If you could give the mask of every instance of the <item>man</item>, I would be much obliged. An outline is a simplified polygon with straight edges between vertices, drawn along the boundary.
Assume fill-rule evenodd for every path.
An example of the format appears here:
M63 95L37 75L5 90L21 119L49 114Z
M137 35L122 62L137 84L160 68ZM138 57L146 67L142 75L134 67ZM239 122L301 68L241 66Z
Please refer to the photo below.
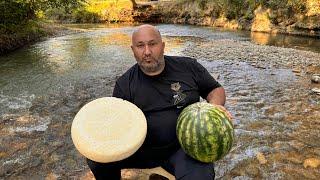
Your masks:
M214 168L213 163L203 163L193 159L184 153L179 144L176 135L176 124L178 116L184 107L193 103L198 102L201 96L209 102L222 108L225 102L225 93L224 89L208 72L205 68L193 59L184 57L176 57L164 56L164 52L165 44L162 40L160 33L154 26L148 25L140 25L132 35L132 50L137 63L133 66L117 80L113 92L113 96L127 100L138 106L144 113L147 120L148 128L147 136L143 145L137 152L125 160L109 163L99 163L88 160L88 164L96 179L121 179L120 170L124 168L151 168L161 166L176 177L176 179L191 180L208 180L214 179Z

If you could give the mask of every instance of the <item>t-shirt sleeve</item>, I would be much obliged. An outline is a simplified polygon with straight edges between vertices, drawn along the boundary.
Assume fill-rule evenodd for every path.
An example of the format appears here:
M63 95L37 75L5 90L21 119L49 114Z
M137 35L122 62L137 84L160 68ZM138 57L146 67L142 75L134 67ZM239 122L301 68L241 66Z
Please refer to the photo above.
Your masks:
M199 93L202 98L206 99L207 96L212 90L221 86L210 74L205 67L204 67L199 63L195 60L192 61L192 66L191 68L194 74L195 79L199 89Z

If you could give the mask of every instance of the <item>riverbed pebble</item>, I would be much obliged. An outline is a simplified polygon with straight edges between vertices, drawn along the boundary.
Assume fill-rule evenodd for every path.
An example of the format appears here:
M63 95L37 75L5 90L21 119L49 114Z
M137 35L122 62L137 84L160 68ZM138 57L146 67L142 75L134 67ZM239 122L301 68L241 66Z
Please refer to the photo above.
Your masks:
M316 74L311 77L311 81L314 83L320 83L320 74Z
M227 39L221 39L219 40L211 40L211 44L207 43L202 43L199 39L199 41L196 45L192 44L188 45L191 47L186 47L183 53L189 56L199 59L211 61L218 60L238 62L241 61L252 63L251 65L257 68L266 69L271 67L282 68L290 68L297 73L301 73L305 71L305 68L319 65L320 53L313 52L294 49L286 48L264 45L260 45L252 43L248 41L233 40ZM320 73L319 71L314 73Z
M312 92L318 94L316 95L320 95L320 88L312 88L311 90Z
M320 164L320 159L316 158L309 158L305 160L303 164L304 167L306 168L310 167L313 168L317 168Z

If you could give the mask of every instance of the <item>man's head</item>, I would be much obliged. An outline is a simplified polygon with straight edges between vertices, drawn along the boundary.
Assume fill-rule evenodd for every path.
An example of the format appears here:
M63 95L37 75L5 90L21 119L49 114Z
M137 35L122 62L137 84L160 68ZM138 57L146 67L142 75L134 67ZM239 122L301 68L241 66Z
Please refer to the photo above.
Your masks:
M154 26L150 25L141 25L133 32L132 37L132 43L131 47L135 58L142 71L146 74L151 76L160 74L163 70L165 65L164 58L164 52L165 44L162 40L159 30L157 30Z

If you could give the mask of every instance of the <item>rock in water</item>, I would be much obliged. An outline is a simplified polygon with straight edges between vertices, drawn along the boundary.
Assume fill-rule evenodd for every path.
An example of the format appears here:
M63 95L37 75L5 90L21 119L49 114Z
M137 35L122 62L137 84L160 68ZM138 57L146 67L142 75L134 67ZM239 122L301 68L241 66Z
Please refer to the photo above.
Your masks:
M320 75L316 74L317 75L313 75L311 78L311 81L314 83L320 83Z
M310 167L313 168L317 168L320 164L320 159L314 158L308 158L310 159L306 159L303 164L304 168Z

